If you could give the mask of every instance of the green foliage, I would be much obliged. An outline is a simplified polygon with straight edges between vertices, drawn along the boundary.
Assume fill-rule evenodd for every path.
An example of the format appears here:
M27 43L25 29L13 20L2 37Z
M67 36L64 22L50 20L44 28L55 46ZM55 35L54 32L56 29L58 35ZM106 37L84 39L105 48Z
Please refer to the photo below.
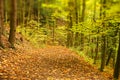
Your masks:
M87 55L82 51L78 50L81 48L77 47L78 48L71 47L70 49L73 51L77 52L77 54L85 59L85 61L91 63L89 64L93 64L93 58L92 60L89 56L85 56Z
M37 46L43 45L45 40L46 40L47 35L46 34L46 28L40 28L38 27L39 23L35 22L37 21L32 20L28 22L27 26L22 27L20 26L16 29L18 30L16 31L21 32L22 35L28 40L32 43Z
M58 26L60 27L56 28L55 32L56 36L55 34L56 40L60 45L65 45L66 44L66 40L67 36L65 35L67 35L65 26Z

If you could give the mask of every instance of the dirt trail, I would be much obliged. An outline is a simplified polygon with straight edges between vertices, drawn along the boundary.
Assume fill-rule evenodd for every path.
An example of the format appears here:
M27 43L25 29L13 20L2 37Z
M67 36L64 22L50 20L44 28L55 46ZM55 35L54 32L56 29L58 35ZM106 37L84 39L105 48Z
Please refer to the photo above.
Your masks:
M113 80L109 78L107 78L103 75L95 68L86 62L85 62L83 58L79 56L74 52L64 47L60 46L51 46L41 49L27 49L24 51L17 50L14 56L10 56L9 58L4 59L0 66L0 80Z

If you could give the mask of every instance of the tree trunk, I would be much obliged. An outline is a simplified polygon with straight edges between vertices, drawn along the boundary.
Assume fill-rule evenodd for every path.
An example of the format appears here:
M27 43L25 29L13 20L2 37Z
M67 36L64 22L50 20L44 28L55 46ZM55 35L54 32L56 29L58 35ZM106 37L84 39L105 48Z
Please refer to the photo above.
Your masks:
M2 41L3 28L3 23L4 17L3 19L4 16L4 14L3 11L4 13L3 8L3 3L4 5L3 1L5 0L0 0L0 47L4 48Z
M99 37L96 38L96 42L95 55L94 60L94 64L96 64L97 56L98 58L99 47L99 43L98 43L99 41Z
M110 59L112 55L113 50L111 48L110 50L107 61L106 62L106 66L109 64L110 60Z
M93 20L94 24L96 21L96 0L94 0L94 9ZM96 63L95 61L96 59L94 58L98 56L97 55L96 53L94 57L94 52L96 49L94 51L94 48L92 46L91 53L93 55L94 61L94 65ZM94 44L94 43L96 39L97 38L92 38L91 42Z
M78 27L79 20L79 16L80 8L79 10L80 4L78 2L80 1L76 0L75 1L75 18L76 18L75 22ZM79 40L80 42L79 37L79 33L77 31L75 34L75 40L74 47L80 46L79 45ZM77 27L76 28L77 30Z
M84 22L85 16L86 3L86 0L82 0L82 11L81 22ZM84 35L85 34L81 33L81 50L85 49L84 48Z
M98 45L99 39L98 35L96 39L95 37L96 41L95 39L96 45L95 50L94 63L92 64L96 64L97 59L98 55L99 48L98 50L99 46L99 43ZM93 20L95 24L96 21L96 0L94 0L94 11ZM99 28L97 31L98 34L99 30Z
M72 47L73 45L73 34L71 30L69 29L71 29L73 24L72 19L71 12L69 15L69 19L70 21L68 22L68 26L67 30L68 28L67 35L67 47Z
M11 45L10 46L11 48L15 48L14 44L15 42L15 37L16 29L17 23L16 25L17 21L17 0L13 0L11 3L11 12L10 16L11 14L10 21L10 28L9 41Z
M37 18L38 26L38 31L40 26L40 24L39 26L40 20L40 7L41 5L39 0L38 2L38 7L37 5L38 11L37 15L38 19Z
M55 45L55 30L56 24L54 20L53 23L53 27L52 32L52 36L53 40L52 38L52 44Z
M5 0L5 23L7 23L8 17L7 5L7 0Z
M22 23L24 28L25 18L25 0L22 0L22 6L23 4L22 12L23 10L22 15Z
M101 64L100 71L103 71L105 66L106 58L106 35L104 34L102 34L102 47L101 60ZM102 8L102 15L101 13L102 19L102 26L106 31L105 21L104 20L106 16L105 7L106 9L106 0L102 0L104 1L100 0L103 2L101 3L102 5L103 10Z
M103 41L102 46L101 61L101 64L100 71L103 71L105 66L106 60L106 40L105 36L102 36L103 39L101 40Z
M74 4L72 0L68 2L69 11L68 18L69 21L68 22L67 31L68 29L67 34L67 41L66 46L68 47L72 47L73 45L73 31L72 33L71 29L73 25L73 11L74 7L73 9Z
M114 78L117 79L119 78L120 66L120 30L119 32L119 44L118 51L117 58L114 71Z

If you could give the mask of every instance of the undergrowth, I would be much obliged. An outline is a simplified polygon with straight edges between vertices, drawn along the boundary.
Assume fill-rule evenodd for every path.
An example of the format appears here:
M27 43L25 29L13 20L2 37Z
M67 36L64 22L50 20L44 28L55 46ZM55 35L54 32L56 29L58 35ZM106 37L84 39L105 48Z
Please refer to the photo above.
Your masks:
M100 69L100 65L101 61L99 60L97 60L97 62L98 63L94 64L94 59L91 58L85 54L87 52L83 50L82 52L79 47L76 48L72 47L69 49L75 52L80 56L84 58L84 60L90 64L91 65L97 68L98 69ZM113 75L113 67L107 66L106 66L104 70L104 72L111 73L109 74Z
M85 55L85 52L80 50L78 46L78 48L71 47L70 49L73 51L75 51L79 56L83 57L85 61L91 63L89 64L93 64L93 59Z

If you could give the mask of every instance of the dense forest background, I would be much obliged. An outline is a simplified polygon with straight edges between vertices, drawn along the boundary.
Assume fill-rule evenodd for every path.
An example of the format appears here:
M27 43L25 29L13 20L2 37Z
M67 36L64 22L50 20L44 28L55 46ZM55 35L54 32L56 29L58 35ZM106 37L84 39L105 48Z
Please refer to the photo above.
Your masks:
M85 56L92 63L100 67L100 71L105 71L103 70L107 68L110 69L114 69L114 78L118 79L119 74L120 60L120 46L119 48L120 40L120 30L119 32L120 24L120 0L11 0L0 0L0 45L3 49L4 48L4 44L2 40L2 35L7 36L10 43L10 47L14 49L15 47L14 43L15 43L16 38L15 37L16 32L23 35L24 37L34 45L38 47L41 47L45 45L60 45L68 47L73 49L79 53L81 55ZM9 30L10 32L9 33L5 30ZM22 36L20 40L22 41ZM9 36L6 35L8 34Z

